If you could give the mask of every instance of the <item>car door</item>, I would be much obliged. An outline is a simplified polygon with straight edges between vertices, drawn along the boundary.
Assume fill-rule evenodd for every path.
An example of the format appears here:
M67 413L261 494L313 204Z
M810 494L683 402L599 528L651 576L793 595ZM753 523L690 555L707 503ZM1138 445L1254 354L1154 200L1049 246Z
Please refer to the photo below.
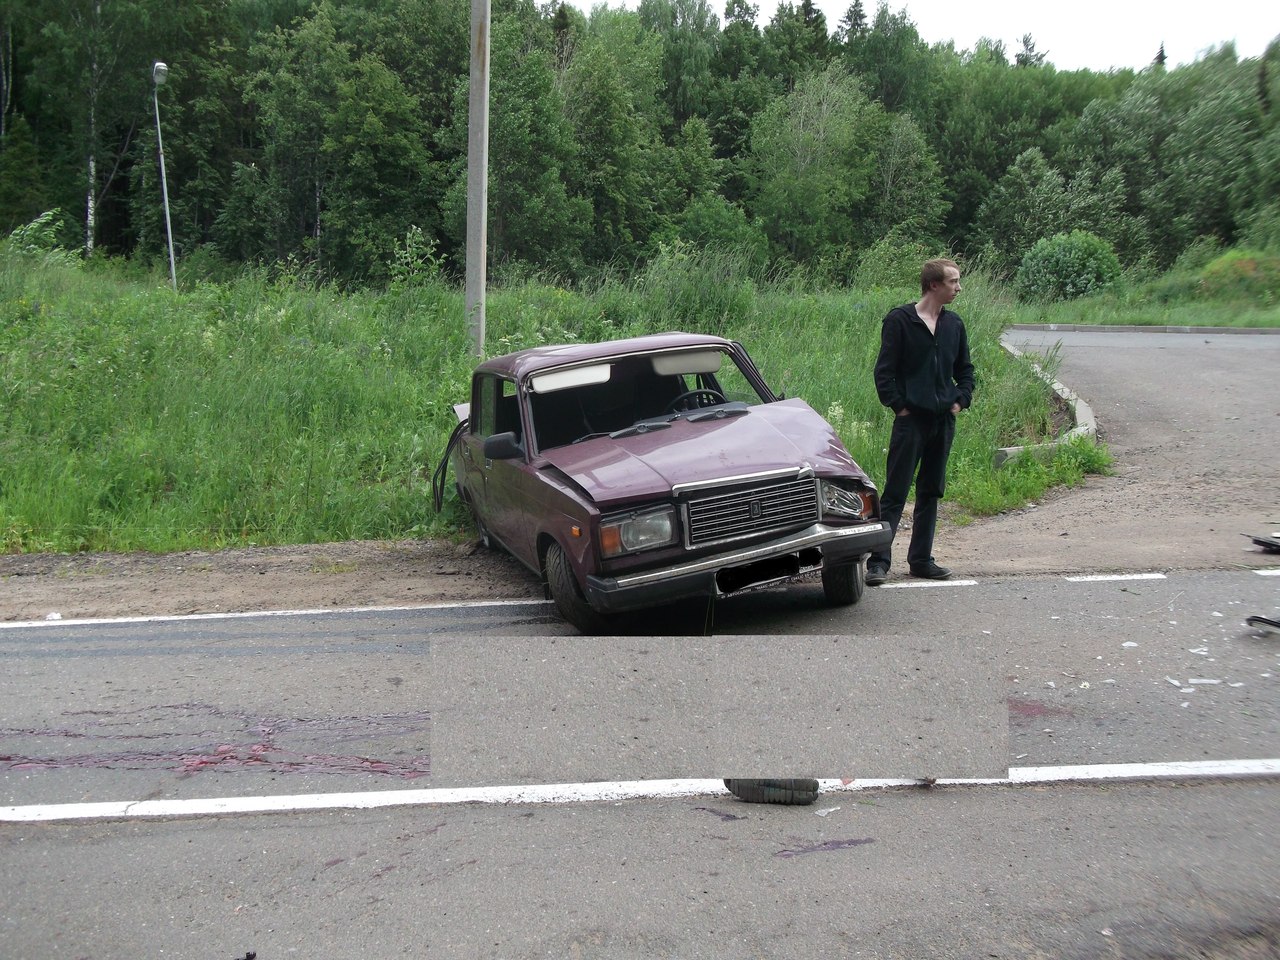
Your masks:
M524 563L536 568L531 524L527 509L530 498L527 486L535 480L527 465L527 446L524 442L524 428L516 385L512 380L492 374L476 374L473 384L470 430L462 442L461 453L468 478L466 486L476 517L494 539ZM486 439L507 432L512 433L525 452L510 458L487 458L484 449Z

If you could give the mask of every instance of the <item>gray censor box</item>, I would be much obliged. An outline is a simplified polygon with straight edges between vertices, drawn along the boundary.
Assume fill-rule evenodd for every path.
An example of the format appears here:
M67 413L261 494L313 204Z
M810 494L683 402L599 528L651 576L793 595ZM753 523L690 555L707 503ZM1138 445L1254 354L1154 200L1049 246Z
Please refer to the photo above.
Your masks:
M907 641L857 636L584 637L432 638L429 682L432 729L431 786L448 787L653 779L804 776L859 779L1002 778L1008 775L1008 727L1003 675L993 651L971 636Z

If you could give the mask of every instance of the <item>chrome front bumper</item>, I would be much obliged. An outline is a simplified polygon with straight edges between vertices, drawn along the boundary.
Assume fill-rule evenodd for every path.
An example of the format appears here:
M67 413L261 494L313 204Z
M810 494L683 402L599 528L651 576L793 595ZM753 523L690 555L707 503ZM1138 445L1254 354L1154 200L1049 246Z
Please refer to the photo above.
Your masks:
M887 521L877 521L849 527L836 527L818 523L803 530L772 541L672 566L614 577L588 576L585 594L593 608L605 613L641 608L688 597L724 595L781 581L820 568L823 563L856 562L857 558L887 545L892 541L893 533Z

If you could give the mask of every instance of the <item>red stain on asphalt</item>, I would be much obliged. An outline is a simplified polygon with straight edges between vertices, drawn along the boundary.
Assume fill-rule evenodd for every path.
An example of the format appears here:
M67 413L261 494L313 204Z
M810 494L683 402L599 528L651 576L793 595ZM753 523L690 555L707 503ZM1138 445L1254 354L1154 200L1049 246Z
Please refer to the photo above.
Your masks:
M43 755L0 754L0 768L25 771L74 769L171 770L185 777L209 770L254 770L272 773L333 774L373 774L411 780L430 775L429 755L418 755L389 760L334 751L335 746L354 741L366 745L372 740L409 738L420 741L430 735L430 717L426 712L358 717L262 717L242 712L223 710L211 704L194 703L143 708L131 711L84 711L64 713L63 720L80 720L84 725L41 729L0 729L0 738L10 741L28 736L42 741ZM82 752L64 754L57 746L76 742ZM99 748L85 753L84 749L90 742Z

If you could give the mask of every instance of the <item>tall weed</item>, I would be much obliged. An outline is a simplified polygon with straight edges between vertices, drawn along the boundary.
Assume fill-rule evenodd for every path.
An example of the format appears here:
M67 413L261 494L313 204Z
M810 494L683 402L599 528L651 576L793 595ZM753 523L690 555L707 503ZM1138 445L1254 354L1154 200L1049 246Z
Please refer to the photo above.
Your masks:
M92 269L0 252L0 548L7 551L148 550L460 534L466 519L452 499L441 516L431 509L430 479L455 421L453 404L467 399L474 356L461 293L432 271L417 247L383 292L343 292L295 270L248 270L223 283L197 282L176 297L162 275L126 283L101 264ZM632 282L614 276L582 292L531 279L492 290L487 303L488 355L542 343L606 339L674 329L714 331L744 341L774 387L830 415L855 458L881 480L891 415L878 403L871 375L885 311L916 296L911 288L864 291L807 286L803 276L763 277L738 260L674 248ZM1043 423L1044 388L1029 369L1006 358L997 340L1012 311L1005 294L979 277L968 281L958 308L966 319L980 379L974 406L962 419L949 493L968 512L1004 509L1027 491L1009 491L990 465L994 446L1034 440Z

